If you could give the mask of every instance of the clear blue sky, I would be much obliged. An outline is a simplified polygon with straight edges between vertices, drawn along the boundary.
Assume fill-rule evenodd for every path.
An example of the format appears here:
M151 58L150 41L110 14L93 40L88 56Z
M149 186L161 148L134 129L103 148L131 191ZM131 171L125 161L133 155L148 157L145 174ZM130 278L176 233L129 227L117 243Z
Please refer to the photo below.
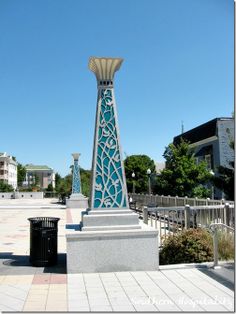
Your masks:
M233 33L234 23L233 18L234 4L233 0L99 0L0 0L0 150L15 156L20 163L45 164L52 167L62 175L66 175L72 162L71 152L81 152L80 166L86 169L91 168L97 91L95 75L87 69L89 56L100 56L123 57L124 61L115 78L115 90L123 155L146 154L156 161L163 161L162 155L166 146L181 132L181 120L183 120L185 131L216 117L231 116L233 109L234 86L233 81L233 53L234 42Z

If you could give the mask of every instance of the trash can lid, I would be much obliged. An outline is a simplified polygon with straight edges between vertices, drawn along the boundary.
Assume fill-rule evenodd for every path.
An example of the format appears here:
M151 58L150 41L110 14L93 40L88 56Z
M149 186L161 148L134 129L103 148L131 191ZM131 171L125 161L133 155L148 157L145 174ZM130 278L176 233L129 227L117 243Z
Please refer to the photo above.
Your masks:
M28 218L29 221L34 222L45 221L56 222L60 220L60 218L54 217L31 217L33 218Z

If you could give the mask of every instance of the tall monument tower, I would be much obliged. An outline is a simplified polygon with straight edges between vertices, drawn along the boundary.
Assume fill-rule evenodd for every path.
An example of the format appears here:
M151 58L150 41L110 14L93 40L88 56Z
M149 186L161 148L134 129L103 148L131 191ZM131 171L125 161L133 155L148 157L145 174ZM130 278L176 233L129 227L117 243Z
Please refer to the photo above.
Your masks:
M92 179L90 208L87 215L83 215L83 224L82 231L125 229L140 229L138 215L130 210L128 206L128 199L125 175L121 151L117 114L114 92L114 74L120 67L123 59L119 58L103 58L91 57L89 60L89 69L96 75L98 92L95 129L92 171Z
M99 58L91 57L89 61L89 69L96 75L98 92L97 103L97 109L94 142L93 161L93 172L90 209L115 208L128 208L128 200L124 168L122 158L120 141L115 98L114 91L114 74L121 66L123 59L119 58Z
M98 272L144 270L154 270L158 269L158 231L145 225L139 221L138 215L129 209L128 202L125 173L122 158L121 149L114 91L114 74L120 67L123 60L121 58L91 57L89 61L89 69L95 74L97 81L98 93L93 155L91 196L90 203L90 207L87 211L82 213L82 227L80 232L71 232L67 234L67 273L86 272Z
M73 173L72 184L72 195L82 194L81 193L81 183L80 174L79 163L79 159L80 153L74 153L72 154L74 161Z
M68 208L87 208L88 206L88 198L87 198L82 194L81 183L80 175L79 158L81 154L79 153L72 153L73 161L73 169L72 188L72 194L71 194L69 199L66 200L66 204Z

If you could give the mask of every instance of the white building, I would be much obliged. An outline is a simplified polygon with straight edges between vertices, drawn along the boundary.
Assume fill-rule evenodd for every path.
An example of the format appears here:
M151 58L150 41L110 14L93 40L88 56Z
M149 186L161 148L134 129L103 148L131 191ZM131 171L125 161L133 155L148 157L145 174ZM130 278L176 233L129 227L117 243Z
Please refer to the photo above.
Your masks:
M39 165L27 164L26 166L25 164L26 172L26 177L24 182L23 183L24 186L28 186L34 185L36 181L36 176L38 180L38 188L39 186L42 190L43 189L47 188L49 184L52 184L52 187L55 188L55 173L53 169L45 165Z
M17 162L10 156L5 152L6 153L0 153L0 180L1 180L10 185L15 189L17 188Z
M165 162L156 162L155 165L156 169L156 173L158 174L162 173L160 172L165 169Z

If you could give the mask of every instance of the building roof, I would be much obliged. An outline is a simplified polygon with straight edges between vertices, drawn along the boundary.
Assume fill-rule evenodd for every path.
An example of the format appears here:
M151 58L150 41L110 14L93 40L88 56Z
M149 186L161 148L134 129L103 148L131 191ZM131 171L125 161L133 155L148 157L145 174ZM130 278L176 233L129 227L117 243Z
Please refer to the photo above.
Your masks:
M205 123L190 130L179 135L175 137L174 136L173 142L175 145L179 144L181 140L181 138L191 143L195 143L213 136L217 136L217 121L222 120L220 121L227 120L233 120L233 118L227 117L222 117L220 118L216 118Z
M12 164L17 165L18 163L15 159L15 157L8 155L5 151L4 153L0 152L0 158L3 158L8 160L8 162L10 162Z
M54 170L46 165L38 165L28 164L26 165L25 166L26 170L29 171L51 171Z

